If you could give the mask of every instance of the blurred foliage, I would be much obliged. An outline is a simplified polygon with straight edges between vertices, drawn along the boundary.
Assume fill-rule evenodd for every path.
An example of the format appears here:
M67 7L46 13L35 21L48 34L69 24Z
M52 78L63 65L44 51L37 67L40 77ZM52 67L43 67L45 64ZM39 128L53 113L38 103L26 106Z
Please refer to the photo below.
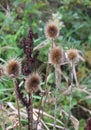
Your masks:
M44 30L45 23L50 19L52 18L52 15L61 22L65 23L63 28L62 28L60 32L60 36L57 41L59 45L62 45L65 50L66 50L72 47L75 47L80 50L85 54L86 63L80 63L77 74L79 83L87 87L87 94L82 91L83 87L79 89L78 90L74 89L73 98L73 104L74 112L73 111L74 116L76 116L75 112L76 113L79 112L79 101L87 96L91 91L90 85L91 81L91 49L91 1L89 0L55 0L2 0L0 2L0 61L3 65L5 63L7 59L13 56L18 56L22 58L23 58L23 52L22 48L21 43L22 38L26 36L30 27L33 29L35 39L34 40L34 47L38 46L40 44L44 41L47 43L43 49L40 49L40 54L38 59L40 63L47 62L48 58L47 53L48 55L48 49L50 46L50 42L49 40L45 41ZM4 102L9 101L13 102L15 99L14 100L14 95L12 95L13 91L13 86L12 81L11 81L7 79L6 81L0 83L0 99ZM62 95L61 97L59 92L59 97L58 102L59 104L58 111L60 111L60 103L68 113L69 109L69 95ZM47 80L47 85L48 89L53 90L54 82L54 78L53 68L49 70L49 74ZM48 101L46 107L46 111L50 111L48 112L53 115L53 110L49 110L49 104L51 109L53 109L53 102L51 99L54 98L49 96ZM79 130L83 130L84 128L84 123L86 119L82 117L83 118L79 119L80 122L80 126ZM69 87L68 86L64 81L61 86L62 90L61 89L62 92ZM86 101L86 103L90 106L87 108L87 105L83 106L90 110L91 110L91 102ZM39 100L41 99L39 95L35 95L33 100ZM46 67L44 65L43 71L45 76ZM52 122L51 120L49 121L46 117L47 122ZM39 105L35 102L35 106ZM63 71L66 70L64 66ZM66 76L68 78L66 73L65 77ZM44 82L43 85L41 86L44 86Z

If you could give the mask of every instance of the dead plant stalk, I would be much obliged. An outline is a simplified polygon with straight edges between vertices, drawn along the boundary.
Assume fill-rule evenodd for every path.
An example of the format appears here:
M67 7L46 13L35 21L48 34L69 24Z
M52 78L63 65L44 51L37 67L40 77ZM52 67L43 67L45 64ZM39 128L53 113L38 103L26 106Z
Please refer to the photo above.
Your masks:
M20 130L22 130L21 124L20 111L19 102L17 94L16 86L15 81L16 83L16 79L13 79L14 86L16 98L16 102L17 106L18 114L19 126Z

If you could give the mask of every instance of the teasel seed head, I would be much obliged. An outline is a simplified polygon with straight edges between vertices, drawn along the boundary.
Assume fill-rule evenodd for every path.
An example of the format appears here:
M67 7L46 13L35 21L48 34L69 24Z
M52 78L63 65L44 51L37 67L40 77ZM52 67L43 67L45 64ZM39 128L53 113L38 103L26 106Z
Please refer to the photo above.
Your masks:
M77 49L70 49L70 51L69 49L67 53L68 55L68 59L71 60L75 60L77 58L78 54L78 53Z
M49 63L56 65L56 64L60 64L62 60L63 56L63 52L61 47L57 46L56 46L52 48L49 53Z
M2 65L0 65L0 78L2 78L3 74L4 74Z
M20 76L21 70L21 64L20 59L16 58L14 58L12 59L7 62L6 69L6 74L11 78L18 78L19 74Z
M58 23L51 21L49 21L46 25L44 30L45 34L46 37L50 39L54 39L58 37L59 35L59 30Z
M25 82L25 88L28 93L34 93L38 91L40 86L41 78L41 77L37 72L35 73L31 73L33 74L29 75Z

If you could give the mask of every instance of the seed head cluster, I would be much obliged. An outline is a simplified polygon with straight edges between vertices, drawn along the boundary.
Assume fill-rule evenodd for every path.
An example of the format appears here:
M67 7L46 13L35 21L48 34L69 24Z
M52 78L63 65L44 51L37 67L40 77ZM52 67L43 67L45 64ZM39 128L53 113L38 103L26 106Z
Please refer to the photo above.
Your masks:
M12 59L10 60L9 60L6 66L6 73L9 77L13 78L17 78L21 72L21 64L19 60L20 59Z
M45 29L45 36L48 38L54 38L54 39L58 37L59 35L59 29L57 23L52 21L50 21L46 24Z
M72 49L68 50L68 56L69 60L75 60L76 59L78 54L77 49Z
M38 91L39 89L40 84L41 80L41 78L39 74L37 73L33 73L30 75L29 76L26 80L25 84L25 88L28 93L34 93Z
M62 59L62 54L63 56L62 51L62 49L58 46L56 47L55 47L50 50L49 57L49 62L55 65L56 64L60 64Z

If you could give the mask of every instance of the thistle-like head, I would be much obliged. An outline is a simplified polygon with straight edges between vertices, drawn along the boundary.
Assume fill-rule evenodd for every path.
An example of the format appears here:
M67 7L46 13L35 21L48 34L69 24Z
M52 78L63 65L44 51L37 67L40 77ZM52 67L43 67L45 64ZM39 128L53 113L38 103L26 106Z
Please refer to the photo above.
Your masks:
M34 93L38 91L39 89L39 88L41 81L41 77L37 72L35 73L30 74L26 80L25 84L25 88L28 93Z
M69 49L67 53L68 55L68 59L71 61L76 59L78 55L78 53L77 49L70 49L70 51Z
M21 70L21 63L19 59L18 58L14 58L14 59L9 60L6 65L6 73L9 77L14 78L18 78L19 74L20 76Z
M50 39L54 39L58 37L59 35L59 28L58 23L57 23L53 21L49 21L46 25L44 30L45 34L46 37Z
M63 52L61 48L62 47L56 46L52 48L49 53L49 62L54 65L59 64L61 63L63 56Z

